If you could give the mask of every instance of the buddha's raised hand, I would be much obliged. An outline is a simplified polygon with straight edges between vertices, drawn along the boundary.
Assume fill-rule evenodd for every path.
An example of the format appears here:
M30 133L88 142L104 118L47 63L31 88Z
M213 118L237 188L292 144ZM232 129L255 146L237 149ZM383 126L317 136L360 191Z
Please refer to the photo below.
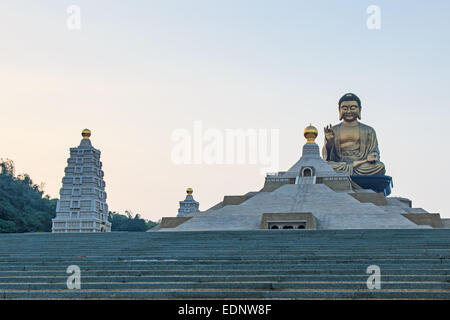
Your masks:
M332 125L330 124L324 128L324 132L327 143L332 143L334 142L335 134L332 128Z

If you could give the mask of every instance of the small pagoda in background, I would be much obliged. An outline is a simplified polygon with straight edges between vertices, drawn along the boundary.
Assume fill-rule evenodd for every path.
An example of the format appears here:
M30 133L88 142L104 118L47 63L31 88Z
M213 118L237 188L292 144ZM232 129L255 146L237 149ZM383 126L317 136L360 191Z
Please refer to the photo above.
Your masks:
M178 210L178 214L177 217L185 217L189 215L190 213L199 212L199 202L195 201L192 195L193 191L193 189L191 188L186 189L187 195L184 201L179 202L180 206Z

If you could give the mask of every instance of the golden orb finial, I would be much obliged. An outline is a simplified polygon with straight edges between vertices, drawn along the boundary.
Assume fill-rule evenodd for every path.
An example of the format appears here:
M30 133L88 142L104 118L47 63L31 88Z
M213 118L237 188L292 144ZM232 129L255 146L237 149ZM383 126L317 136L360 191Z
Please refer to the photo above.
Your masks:
M186 192L187 192L188 195L192 195L193 191L193 189L191 188L187 188Z
M304 131L304 135L307 140L307 143L315 143L315 140L318 135L318 131L317 128L316 128L310 124L310 125L306 127Z
M84 129L81 134L82 134L83 139L89 139L89 138L91 135L91 131L88 129Z

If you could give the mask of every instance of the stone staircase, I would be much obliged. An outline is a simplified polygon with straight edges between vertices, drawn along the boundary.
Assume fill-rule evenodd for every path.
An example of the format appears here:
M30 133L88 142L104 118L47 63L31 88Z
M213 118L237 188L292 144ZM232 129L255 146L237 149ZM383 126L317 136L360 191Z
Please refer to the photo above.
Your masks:
M409 230L268 230L244 231L124 233L82 234L0 234L0 299L357 299L450 299L450 229L413 229ZM66 283L69 276L66 272L69 265L78 265L81 271L81 290L68 290ZM378 265L381 270L381 289L368 290L366 282L369 276L366 271L369 265Z

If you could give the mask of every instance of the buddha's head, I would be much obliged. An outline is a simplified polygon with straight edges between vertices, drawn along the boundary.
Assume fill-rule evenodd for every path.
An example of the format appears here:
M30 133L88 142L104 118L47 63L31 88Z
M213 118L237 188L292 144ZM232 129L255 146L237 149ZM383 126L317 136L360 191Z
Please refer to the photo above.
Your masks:
M358 96L352 93L346 93L339 101L339 120L343 120L347 122L351 122L361 118L361 102Z

